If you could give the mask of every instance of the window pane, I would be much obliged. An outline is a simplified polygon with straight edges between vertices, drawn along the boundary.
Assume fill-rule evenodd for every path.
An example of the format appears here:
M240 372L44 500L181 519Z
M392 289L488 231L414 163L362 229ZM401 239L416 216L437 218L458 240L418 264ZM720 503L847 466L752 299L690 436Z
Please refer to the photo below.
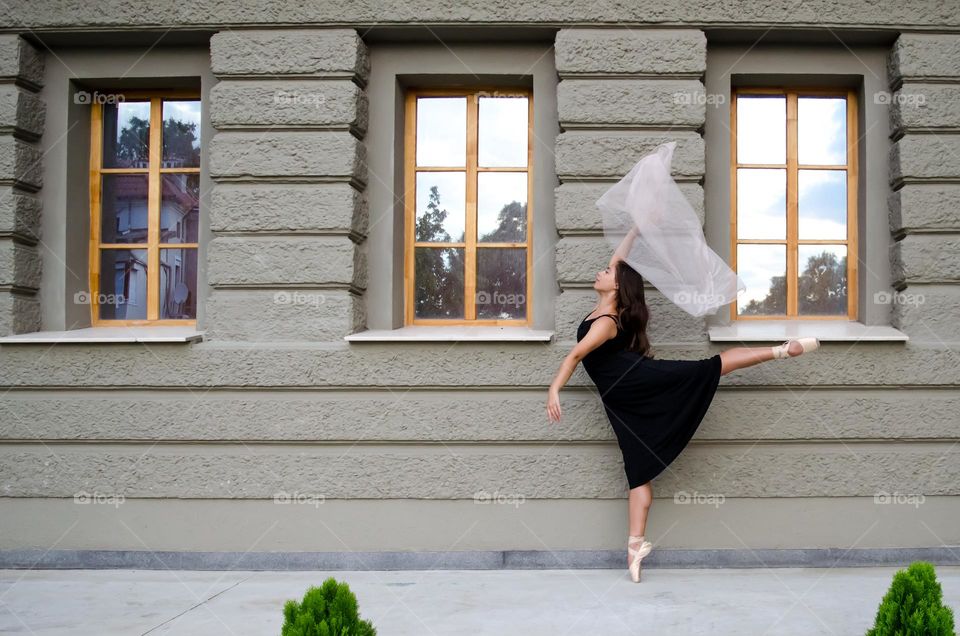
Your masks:
M484 167L527 167L528 145L528 99L524 97L478 97L478 165Z
M737 168L737 237L741 239L786 239L786 169L765 169Z
M821 240L834 239L845 240L847 236L847 193L846 186L847 174L845 170L809 170L803 169L798 171L798 230L800 239L817 239Z
M847 270L846 245L799 245L798 250L798 313L803 314L830 315L845 315L847 311Z
M162 132L162 168L200 167L200 138L201 134L200 125L200 101L170 101L164 100L162 106L163 127Z
M786 99L782 96L747 96L737 95L737 163L775 163L780 164L786 162Z
M160 221L160 243L193 243L198 241L199 231L199 174L164 174L161 179L162 183Z
M105 174L101 180L101 243L147 243L148 189L148 176L144 174Z
M181 248L179 249L160 249L160 319L196 319L197 273L197 248Z
M464 248L442 248L416 247L415 252L415 271L414 275L415 297L415 318L439 318L464 319Z
M737 301L737 315L763 315L786 314L786 250L784 245L765 245L748 244L737 246L737 272L743 279L746 289Z
M465 166L466 146L466 97L423 97L417 98L416 117L416 162L418 166L449 166L454 167Z
M846 165L846 102L845 98L798 97L798 160L800 164Z
M105 168L131 167L136 168L147 168L149 159L150 102L119 102L103 105L103 156L102 163Z
M477 263L476 306L478 319L498 319L502 320L525 319L526 315L526 248L483 248L477 250Z
M99 288L99 297L95 299L99 306L99 318L104 320L121 319L146 319L147 299L147 250L102 249Z
M489 172L478 173L478 198L477 223L478 241L495 242L524 242L526 238L527 204L527 173Z
M465 220L465 172L418 172L416 176L416 218L415 241L451 242L464 242Z

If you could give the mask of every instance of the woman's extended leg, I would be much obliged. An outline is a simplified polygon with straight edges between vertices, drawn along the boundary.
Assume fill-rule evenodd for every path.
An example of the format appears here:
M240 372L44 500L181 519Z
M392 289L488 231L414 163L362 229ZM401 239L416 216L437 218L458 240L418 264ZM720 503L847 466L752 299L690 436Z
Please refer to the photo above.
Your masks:
M648 482L635 488L629 490L628 504L629 532L630 536L644 536L645 528L649 509L652 503L652 483ZM630 562L629 553L627 562L629 568ZM639 548L639 543L631 547Z
M751 366L774 359L773 347L733 347L720 353L722 363L721 376L735 370ZM788 352L792 356L798 355L804 351L801 344L795 341L791 341L788 348Z

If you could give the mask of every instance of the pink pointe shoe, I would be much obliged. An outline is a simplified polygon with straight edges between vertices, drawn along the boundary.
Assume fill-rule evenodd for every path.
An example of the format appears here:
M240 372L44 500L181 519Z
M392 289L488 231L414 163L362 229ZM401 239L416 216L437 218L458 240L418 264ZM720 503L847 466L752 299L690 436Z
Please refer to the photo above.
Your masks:
M641 565L642 558L649 554L652 549L653 544L647 541L641 536L628 535L628 551L633 560L629 562L629 571L632 581L636 583L640 581ZM631 547L631 543L638 543L639 541L642 544L637 548Z
M787 340L783 344L772 347L774 359L782 359L799 356L807 352L814 351L820 348L820 343L818 339L813 337L805 337L803 338ZM802 347L802 352L795 355L791 355L788 350L789 344L794 341L799 343Z

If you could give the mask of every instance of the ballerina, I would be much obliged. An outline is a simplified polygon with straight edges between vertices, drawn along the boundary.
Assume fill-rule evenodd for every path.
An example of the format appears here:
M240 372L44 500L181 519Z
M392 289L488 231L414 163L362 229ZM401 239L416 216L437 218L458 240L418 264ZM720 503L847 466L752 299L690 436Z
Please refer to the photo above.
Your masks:
M577 327L577 343L563 361L549 389L546 410L550 421L560 422L562 413L558 394L581 362L596 387L620 447L629 488L628 506L629 524L627 563L631 579L639 583L641 559L652 551L653 544L645 539L644 532L653 495L651 481L673 461L688 443L701 422L716 392L720 376L767 361L792 357L818 349L820 344L817 338L790 339L777 346L729 348L709 358L698 360L655 360L646 331L649 315L644 294L644 278L624 259L639 231L635 226L626 235L604 269L597 273L593 285L598 297L597 304Z

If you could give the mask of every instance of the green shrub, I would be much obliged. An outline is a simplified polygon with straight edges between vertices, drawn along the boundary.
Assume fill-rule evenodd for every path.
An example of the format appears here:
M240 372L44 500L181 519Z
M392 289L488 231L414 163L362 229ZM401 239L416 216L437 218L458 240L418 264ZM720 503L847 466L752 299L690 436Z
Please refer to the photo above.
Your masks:
M906 570L898 570L895 574L890 588L880 604L874 627L867 632L867 636L954 636L953 612L950 607L942 604L942 587L937 581L933 565L925 560L912 563Z
M285 619L280 636L376 636L376 631L371 622L359 619L356 597L345 582L340 583L331 577L324 581L321 587L311 586L305 594L302 603L298 603L294 600L287 600L283 610Z

